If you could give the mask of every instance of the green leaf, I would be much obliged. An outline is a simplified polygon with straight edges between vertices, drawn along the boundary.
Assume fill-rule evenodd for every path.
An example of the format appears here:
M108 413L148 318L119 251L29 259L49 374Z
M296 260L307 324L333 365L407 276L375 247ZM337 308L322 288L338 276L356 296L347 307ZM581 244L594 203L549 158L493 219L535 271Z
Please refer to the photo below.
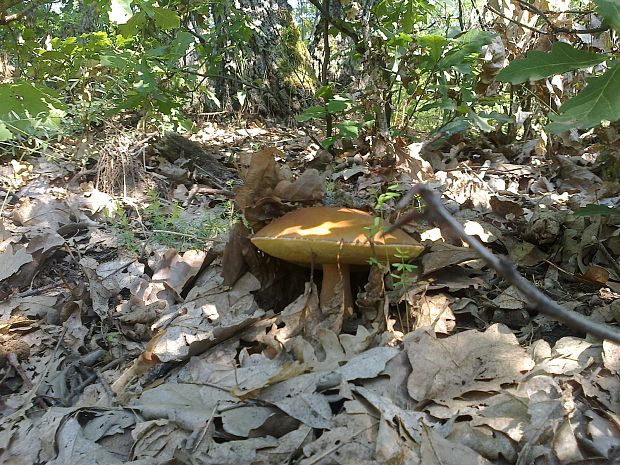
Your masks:
M194 36L187 32L181 31L176 34L176 35L170 46L171 46L171 59L176 60L182 58L186 54L189 47L195 40Z
M316 95L317 98L321 98L326 101L332 98L333 98L333 90L331 86L332 85L323 85L317 90Z
M153 7L153 18L157 26L164 30L178 28L180 25L180 19L178 15L173 11L167 8L159 7Z
M321 147L326 150L327 150L333 145L337 142L338 138L334 136L333 137L325 138L321 143Z
M413 37L409 34L405 34L407 33L400 32L393 37L391 38L387 41L387 45L394 47L400 46L403 47L407 46L413 39Z
M516 60L511 63L498 74L497 79L504 82L509 82L513 84L519 84L531 80L537 80L554 75L599 64L609 58L609 56L576 49L566 43L560 42L554 42L551 52L529 51L525 59Z
M135 93L130 93L124 98L113 108L106 112L106 116L112 116L117 114L125 110L133 109L138 108L143 104L145 100L143 96Z
M430 50L430 55L433 62L437 62L441 56L443 52L444 47L450 42L445 38L441 36L433 35L422 35L417 38L417 41L420 47L425 48Z
M484 118L472 111L469 111L468 116L471 121L483 132L489 132L495 129L488 122L489 118Z
M66 107L56 92L42 85L37 85L27 82L11 83L0 84L0 121L6 131L7 127L13 134L28 134L35 133L38 129L49 130L59 129L61 121L65 114Z
M327 111L330 113L335 113L347 110L351 104L351 100L345 97L340 96L336 94L332 99L328 101L327 106Z
M0 142L6 141L11 139L13 138L13 134L7 129L5 124L2 122L0 122Z
M498 111L493 111L489 112L481 112L479 113L482 117L495 120L496 121L502 123L514 123L514 118L505 114L497 112Z
M620 33L620 0L595 0L595 4L596 3L600 14L613 29L618 33Z
M550 114L550 122L545 128L551 132L556 133L572 129L585 129L597 126L604 121L614 122L620 119L620 61L616 61L602 76L587 78L587 85L580 93L563 104L559 110L560 115Z
M108 11L108 15L110 22L117 24L125 24L133 15L131 7L131 0L111 0L110 10Z
M312 119L322 119L326 117L326 111L324 107L320 106L314 106L306 109L306 110L296 117L297 121L303 122Z
M343 137L349 138L353 138L358 136L361 125L359 123L352 121L344 121L344 122L336 124L336 126L339 130L340 134L339 135Z
M133 36L137 34L144 26L146 23L146 14L143 12L139 12L131 17L125 24L121 24L118 29L120 34L126 37Z
M493 36L491 33L485 31L475 30L471 30L464 34L456 40L454 42L455 46L438 64L439 69L445 69L462 64L470 55L481 52L482 47L491 43Z
M620 209L607 206L603 205L593 204L588 204L586 207L582 207L575 211L575 215L580 217L591 216L620 215Z
M447 136L449 136L460 133L465 131L471 127L471 122L466 119L467 118L462 117L459 117L439 128L439 130Z

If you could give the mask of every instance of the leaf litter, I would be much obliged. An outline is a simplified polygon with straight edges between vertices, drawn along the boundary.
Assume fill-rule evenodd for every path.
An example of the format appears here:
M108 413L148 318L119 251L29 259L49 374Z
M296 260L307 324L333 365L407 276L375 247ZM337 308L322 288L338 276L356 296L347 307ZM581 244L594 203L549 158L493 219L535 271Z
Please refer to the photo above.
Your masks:
M620 458L620 350L616 341L595 339L559 324L531 305L526 295L481 260L478 253L431 214L402 227L426 246L426 253L405 272L377 269L353 274L359 312L347 315L340 300L321 306L313 277L321 270L287 265L255 252L249 241L250 232L293 209L320 203L373 210L382 194L381 216L394 221L403 214L396 202L410 186L421 181L443 193L443 203L470 236L478 237L493 253L507 255L517 269L557 303L607 325L620 323L619 216L576 216L576 208L601 201L618 206L618 189L600 187L600 180L587 163L561 154L545 165L533 140L530 148L514 146L514 154L478 148L473 140L443 149L433 142L408 145L383 139L353 141L349 152L335 150L335 157L310 143L306 135L281 127L240 130L209 124L190 141L171 135L160 142L120 133L85 153L92 168L78 171L76 163L55 165L44 157L13 164L6 185L18 200L4 207L0 226L0 412L0 461L17 465L37 463L329 464L449 464L610 463ZM246 223L215 215L227 224L204 235L188 221L204 210L228 211L232 196ZM122 153L136 183L122 185L114 180L114 143ZM97 186L97 152L108 178ZM152 204L150 219L139 214L144 205ZM171 152L183 146L184 160Z

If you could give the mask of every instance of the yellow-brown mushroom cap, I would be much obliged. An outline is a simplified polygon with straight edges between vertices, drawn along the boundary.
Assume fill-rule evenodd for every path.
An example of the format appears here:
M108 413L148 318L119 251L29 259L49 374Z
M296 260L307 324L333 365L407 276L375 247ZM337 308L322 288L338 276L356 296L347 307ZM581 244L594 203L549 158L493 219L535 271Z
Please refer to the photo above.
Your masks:
M309 264L341 264L365 265L372 256L382 262L400 261L396 256L399 252L410 258L416 257L425 249L422 245L401 230L396 230L384 235L377 233L372 238L373 248L368 238L374 228L375 218L367 212L348 208L313 207L295 210L277 219L257 232L251 240L256 247L270 255L291 262ZM385 229L387 223L380 222L379 230Z

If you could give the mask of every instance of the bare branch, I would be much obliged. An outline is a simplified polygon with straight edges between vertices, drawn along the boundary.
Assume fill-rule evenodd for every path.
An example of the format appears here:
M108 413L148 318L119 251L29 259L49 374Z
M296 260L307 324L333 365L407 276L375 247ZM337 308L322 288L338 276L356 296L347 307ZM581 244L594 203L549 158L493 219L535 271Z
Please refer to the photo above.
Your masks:
M561 322L570 327L587 332L596 337L620 343L620 332L607 325L599 324L579 313L567 310L548 297L517 272L515 267L506 257L496 256L474 237L467 234L462 226L448 211L444 206L439 196L430 188L422 184L418 184L411 189L399 204L399 209L407 206L415 195L420 195L434 214L441 222L442 228L446 227L457 233L472 249L476 250L481 257L490 267L494 269L511 284L527 297L530 302L535 305L537 310ZM400 218L387 232L408 223L418 212L414 210Z

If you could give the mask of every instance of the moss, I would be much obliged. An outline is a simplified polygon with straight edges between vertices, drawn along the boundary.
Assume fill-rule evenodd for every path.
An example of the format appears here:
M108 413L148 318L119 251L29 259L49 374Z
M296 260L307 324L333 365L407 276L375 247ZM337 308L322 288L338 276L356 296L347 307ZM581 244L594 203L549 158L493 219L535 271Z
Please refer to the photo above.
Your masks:
M281 39L276 49L279 57L277 65L277 68L286 86L298 89L303 89L314 92L316 79L312 70L310 56L304 42L302 41L300 32L293 20L289 12L282 12L288 16L286 23L289 25L280 31Z

